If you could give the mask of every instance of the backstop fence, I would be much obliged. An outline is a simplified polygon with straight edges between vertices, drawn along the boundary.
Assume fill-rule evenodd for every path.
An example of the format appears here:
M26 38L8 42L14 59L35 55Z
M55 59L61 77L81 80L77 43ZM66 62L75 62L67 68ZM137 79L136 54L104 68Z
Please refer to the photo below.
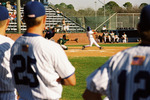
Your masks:
M124 29L136 29L140 18L140 13L114 13L116 14L112 14L108 16L98 16L94 17L96 16L92 17L70 17L70 18L78 23L82 26L86 28L88 26L89 26L93 29L97 29L97 31L101 31L101 30L103 26L103 25L107 25L106 26L108 30Z

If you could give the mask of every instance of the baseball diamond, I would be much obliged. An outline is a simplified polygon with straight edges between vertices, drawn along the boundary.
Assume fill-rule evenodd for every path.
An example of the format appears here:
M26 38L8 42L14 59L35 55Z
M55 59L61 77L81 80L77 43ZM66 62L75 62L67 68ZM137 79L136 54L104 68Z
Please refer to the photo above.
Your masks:
M80 47L68 47L68 49L69 50L65 51L68 57L69 56L74 56L72 57L77 56L111 56L115 54L120 51L125 49L129 47L104 47L104 48L103 50L99 50L98 48L94 46L89 48L86 48L83 52L82 47L82 46ZM78 37L79 39L79 43L77 43L73 41L69 41L65 44L68 45L82 45L88 43L88 42L87 40L89 39L84 39L88 37L83 38L83 36L87 34L83 33L71 33L70 38L73 38ZM13 39L14 40L15 40L20 36L23 34L7 34L7 36ZM55 41L56 40L61 36L64 34L56 34L54 37Z

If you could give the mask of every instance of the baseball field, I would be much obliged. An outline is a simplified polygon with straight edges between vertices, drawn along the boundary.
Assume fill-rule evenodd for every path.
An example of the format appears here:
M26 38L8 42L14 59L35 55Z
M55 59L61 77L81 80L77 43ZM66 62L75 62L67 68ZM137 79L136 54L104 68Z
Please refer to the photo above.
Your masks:
M87 76L102 65L112 56L118 52L133 46L137 45L139 43L128 43L122 44L124 43L112 44L102 44L102 43L98 45L100 45L104 47L104 49L100 50L95 46L87 48L84 50L82 50L82 45L68 45L68 47L69 49L65 51L69 59L73 65L76 69L76 73L75 71L77 82L76 86L72 87L64 86L63 94L62 96L62 100L83 100L82 97L82 95L86 87L86 80ZM104 96L103 97L104 99Z
M86 50L82 50L82 46L88 44L87 39L88 38L83 38L85 34L81 34L80 36L76 34L73 36L74 35L70 35L70 38L74 38L78 37L79 38L79 42L77 43L72 41L65 44L68 46L68 50L65 50L66 53L69 59L72 64L76 69L75 73L76 75L77 82L76 86L72 87L73 86L63 86L63 92L61 100L83 100L82 97L82 95L86 87L86 79L90 73L91 73L96 69L98 68L106 62L110 57L114 55L118 52L133 46L137 45L139 43L104 43L100 43L98 44L104 48L101 50L95 46L87 48L84 49ZM14 40L15 40L20 36L23 34L8 34L6 35ZM63 34L59 34L57 35L56 35L55 39L57 39Z

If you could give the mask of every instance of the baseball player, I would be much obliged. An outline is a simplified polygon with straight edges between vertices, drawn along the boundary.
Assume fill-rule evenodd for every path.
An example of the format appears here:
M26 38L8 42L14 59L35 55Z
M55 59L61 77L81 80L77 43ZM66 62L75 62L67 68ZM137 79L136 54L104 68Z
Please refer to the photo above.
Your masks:
M118 43L120 38L119 37L116 33L115 37L115 41Z
M54 41L52 38L53 36L54 38L57 28L57 26L52 28L48 27L46 28L45 31L46 32L45 37L46 39L50 39Z
M149 85L150 79L149 81L150 73L150 24L150 5L146 5L142 10L139 24L138 25L138 30L140 34L142 40L141 44L138 45L125 50L118 53L109 59L106 63L91 74L87 79L87 88L82 97L86 100L100 100L97 98L101 99L101 95L107 95L109 98L109 100L150 100L150 90Z
M64 51L60 46L60 45L52 41L50 41L42 37L43 33L43 30L45 26L46 18L44 5L39 2L35 1L28 1L24 7L24 19L26 23L27 27L26 31L22 36L17 39L12 47L11 52L11 59L10 64L12 65L11 68L12 75L14 80L15 86L20 96L20 99L27 100L59 100L60 97L61 99L62 89L62 85L69 85L73 86L76 84L75 73L75 69L69 61Z
M109 33L110 32L105 31L102 36L104 39L104 43L106 43L106 39L108 39L111 44L111 37Z
M68 47L66 46L65 45L66 42L69 41L74 41L78 42L78 38L71 40L73 39L67 39L65 34L64 33L63 38L59 38L57 41L57 43L61 45L61 46L64 50L68 50Z
M10 71L10 62L9 64L10 58L10 49L14 42L13 40L5 36L5 32L9 24L9 18L8 20L9 16L8 11L5 7L0 6L0 100L17 100L17 98L14 86L12 79L12 75Z
M111 42L113 40L114 43L115 41L115 34L112 30L110 34L111 38Z
M121 38L123 39L123 43L126 43L127 41L127 35L124 33L126 32L124 32Z
M102 49L102 47L98 45L93 36L93 32L94 33L90 27L88 25L87 30L87 36L89 40L89 45L85 45L82 47L82 51L83 50L88 47L92 47L93 43L100 49Z

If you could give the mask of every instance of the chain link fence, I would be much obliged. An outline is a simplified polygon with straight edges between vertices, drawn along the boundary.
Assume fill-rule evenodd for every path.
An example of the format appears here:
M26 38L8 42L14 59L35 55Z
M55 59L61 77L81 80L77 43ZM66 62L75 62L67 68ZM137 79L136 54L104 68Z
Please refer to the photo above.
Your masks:
M105 25L106 25L108 30L124 29L136 29L140 18L140 13L115 13L117 14L113 14L108 16L98 16L94 17L96 16L92 17L70 17L71 19L75 21L82 26L86 28L88 26L89 26L93 29L96 29L97 27L97 31L101 31L101 30L104 24Z

